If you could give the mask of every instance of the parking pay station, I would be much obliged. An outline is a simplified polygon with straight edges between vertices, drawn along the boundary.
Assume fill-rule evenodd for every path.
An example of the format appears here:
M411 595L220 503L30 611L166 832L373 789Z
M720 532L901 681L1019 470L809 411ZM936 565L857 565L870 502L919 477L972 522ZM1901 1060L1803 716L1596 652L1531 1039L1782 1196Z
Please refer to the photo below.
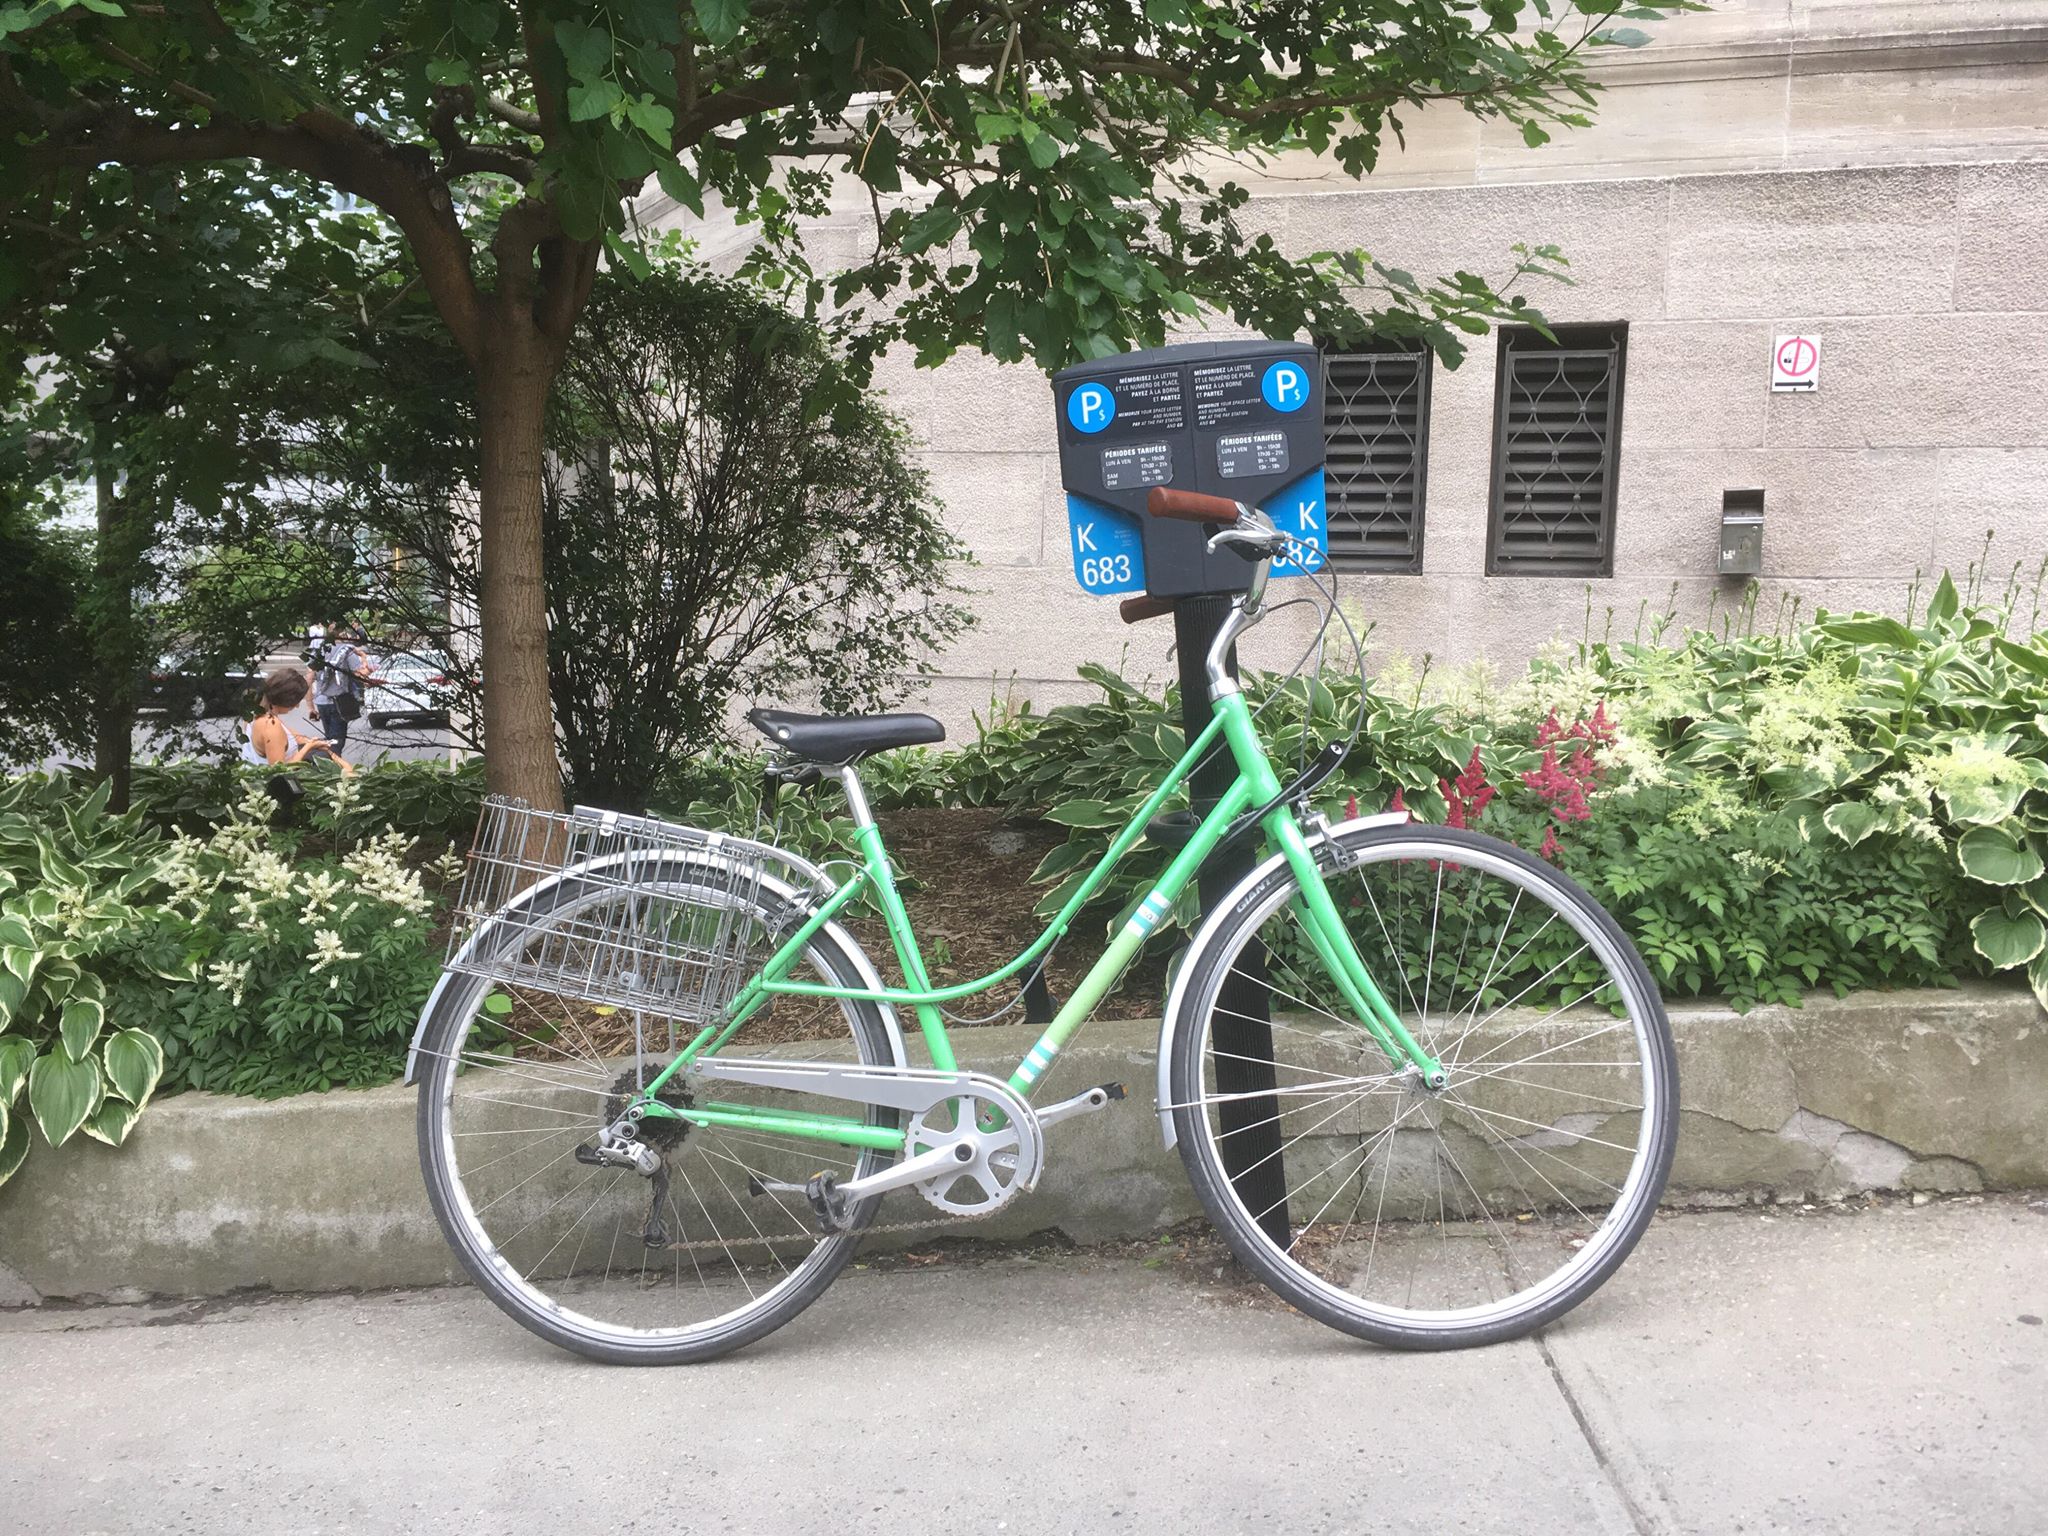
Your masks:
M1180 672L1185 737L1193 742L1211 717L1203 660L1228 614L1232 595L1248 589L1253 567L1228 549L1208 554L1203 525L1145 514L1148 493L1160 485L1256 505L1294 540L1286 559L1273 562L1271 577L1301 576L1322 568L1328 551L1324 487L1323 368L1314 346L1256 340L1188 343L1074 365L1055 374L1053 382L1074 575L1085 592L1104 595L1142 592L1172 609ZM1225 983L1213 1029L1228 1173L1240 1196L1275 1240L1288 1242L1287 1195L1263 955L1246 952L1241 975ZM1197 880L1204 911L1211 911L1252 867L1247 845L1213 853ZM1193 820L1215 804L1236 773L1228 754L1217 752L1196 767L1187 783ZM1147 835L1171 843L1172 813L1155 819Z
M1273 577L1300 576L1321 567L1327 547L1323 478L1324 437L1321 359L1312 345L1256 340L1188 343L1072 365L1053 377L1074 575L1085 592L1107 595L1142 591L1161 599L1241 591L1249 584L1250 566L1227 550L1208 555L1200 525L1144 515L1147 493L1158 485L1256 504L1297 541L1289 558L1273 565Z

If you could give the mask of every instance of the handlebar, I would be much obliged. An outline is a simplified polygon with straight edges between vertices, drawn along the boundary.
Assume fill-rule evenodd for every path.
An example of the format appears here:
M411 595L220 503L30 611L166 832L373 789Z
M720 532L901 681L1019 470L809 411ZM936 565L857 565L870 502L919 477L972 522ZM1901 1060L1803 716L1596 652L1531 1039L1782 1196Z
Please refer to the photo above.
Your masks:
M1157 486L1151 489L1147 499L1147 511L1155 517L1167 517L1206 524L1235 524L1249 512L1242 503L1225 498Z
M1171 615L1176 611L1173 601L1145 596L1135 596L1123 600L1119 606L1119 615L1126 624L1134 624L1148 619Z

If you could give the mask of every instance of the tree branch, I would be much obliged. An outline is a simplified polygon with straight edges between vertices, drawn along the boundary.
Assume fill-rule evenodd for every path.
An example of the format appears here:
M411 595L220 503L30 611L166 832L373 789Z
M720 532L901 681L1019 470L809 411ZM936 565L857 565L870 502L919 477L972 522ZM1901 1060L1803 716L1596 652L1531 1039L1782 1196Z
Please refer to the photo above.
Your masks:
M22 154L30 179L65 168L87 169L110 161L134 166L246 159L304 174L375 204L398 224L411 246L423 279L458 344L473 361L482 356L482 312L470 263L470 249L447 193L422 147L394 145L372 131L318 108L281 125L216 116L202 125L175 126L149 120L123 108L102 112L90 130L28 146Z

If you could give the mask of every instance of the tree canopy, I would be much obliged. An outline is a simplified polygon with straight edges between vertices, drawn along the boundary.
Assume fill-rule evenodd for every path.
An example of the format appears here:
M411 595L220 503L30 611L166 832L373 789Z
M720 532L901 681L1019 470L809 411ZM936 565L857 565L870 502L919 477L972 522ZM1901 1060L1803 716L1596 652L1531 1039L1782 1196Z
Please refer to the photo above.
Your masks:
M1437 100L1516 124L1530 143L1586 119L1589 55L1642 36L1610 24L1690 8L1686 0L1307 0L1254 7L1197 0L605 0L354 0L348 5L280 5L263 0L0 0L0 180L11 221L41 221L91 167L253 161L270 177L303 176L379 210L403 236L419 281L478 380L486 699L493 785L547 803L556 799L540 531L544 408L603 254L638 267L635 200L657 183L686 207L721 207L759 232L746 274L819 305L837 299L856 361L900 340L929 363L965 344L1048 366L1162 340L1175 319L1212 311L1267 334L1354 335L1371 326L1424 333L1440 350L1523 306L1469 273L1421 280L1351 252L1292 252L1245 228L1227 160L1304 145L1363 175L1408 115ZM805 221L823 212L835 184L857 188L872 201L875 249L851 270L820 276L802 252Z

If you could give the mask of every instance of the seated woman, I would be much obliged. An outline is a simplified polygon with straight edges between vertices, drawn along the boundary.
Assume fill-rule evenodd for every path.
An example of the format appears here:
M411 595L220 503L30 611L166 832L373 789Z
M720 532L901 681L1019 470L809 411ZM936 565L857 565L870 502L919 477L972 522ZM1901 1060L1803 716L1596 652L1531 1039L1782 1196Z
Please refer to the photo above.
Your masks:
M260 689L265 712L250 722L242 748L243 761L259 767L303 762L310 756L325 756L347 774L355 770L324 737L300 732L284 718L302 705L311 691L311 682L304 672L293 667L270 674Z

